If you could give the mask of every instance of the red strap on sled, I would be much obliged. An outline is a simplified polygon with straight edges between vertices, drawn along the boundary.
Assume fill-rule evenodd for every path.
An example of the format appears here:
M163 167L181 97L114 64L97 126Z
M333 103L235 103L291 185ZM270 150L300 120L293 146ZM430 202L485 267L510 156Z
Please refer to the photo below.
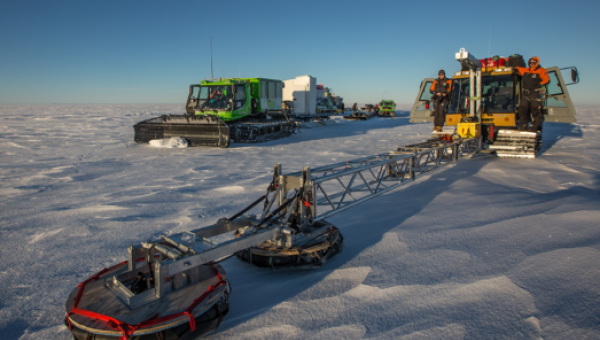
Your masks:
M133 333L136 329L136 326L131 326L125 323L118 320L102 314L74 307L68 315L76 314L103 321L111 328L118 330L122 332L121 340L127 340Z
M122 335L119 340L128 340L131 335L137 330L142 328L149 327L186 315L189 319L190 331L196 331L195 319L192 311L213 291L226 283L216 268L213 267L220 281L215 286L211 286L188 307L185 311L156 319L156 315L145 321L136 325L131 325L102 314L78 308L83 292L87 283L95 281L99 279L101 275L119 266L128 263L125 261L109 268L105 268L88 279L78 285L79 289L72 310L67 315L67 323L70 330L72 330L69 316L75 314L80 315L99 320L104 321L110 328L121 331ZM227 289L225 294L228 294Z

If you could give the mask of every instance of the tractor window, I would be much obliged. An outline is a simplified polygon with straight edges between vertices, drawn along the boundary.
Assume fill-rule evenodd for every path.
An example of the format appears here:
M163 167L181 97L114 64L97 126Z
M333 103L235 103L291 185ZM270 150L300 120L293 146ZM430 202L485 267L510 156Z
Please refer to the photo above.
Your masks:
M563 94L564 92L558 77L557 76L556 71L552 71L548 73L550 81L546 86L547 95L545 103L545 107L564 108L568 107L566 103L559 98L565 96L557 96Z
M514 85L513 78L509 76L504 76L502 77L484 77L482 84L483 111L487 113L502 112L514 112Z
M278 98L282 98L282 83L280 82L276 82L275 84L276 88L276 92L275 96L276 100Z
M424 88L423 86L423 91L419 97L419 101L430 101L432 96L430 92L430 88L433 82L434 81L426 81ZM426 103L421 103L417 109L415 110L418 111L429 110L431 109L427 108Z
M557 76L556 71L547 72L551 81L547 84L547 94L550 95L557 95L562 94L564 93L562 89L561 85Z
M566 108L569 106L562 100L558 99L554 97L548 97L547 96L545 105L546 107L561 108Z
M275 82L269 81L268 84L268 93L267 97L270 99L275 98L276 96L276 89L275 91L276 86Z
M219 86L205 86L201 87L199 101L199 106L206 109L210 109L231 110L231 106L230 99L232 99L232 86L217 85Z
M452 93L450 106L448 108L447 113L467 113L469 110L469 79L463 79L454 79L452 86Z
M236 92L234 96L234 101L244 101L246 96L245 89L245 85L236 85Z
M207 103L209 91L209 88L205 86L201 86L203 87L194 87L194 91L193 94L198 100L197 104L196 109L199 109L201 107L205 107Z
M424 88L422 95L421 93L420 101L430 101L431 99L432 94L430 92L430 88L433 83L433 81L427 81Z
M500 76L496 77L483 77L482 88L483 112L488 113L510 112L514 111L514 83L511 76ZM469 97L470 92L469 85L469 79L456 79L453 83L452 96L450 105L448 109L448 113L468 113L470 104Z
M200 90L200 94L199 98L204 100L208 99L208 97L209 89L206 87L201 87Z
M263 98L267 98L267 81L261 81L260 84L261 87L260 92L260 97Z
M200 86L192 86L192 98L197 99L199 98Z
M246 89L245 85L236 85L235 89L236 91L234 97L234 109L236 109L240 108L245 104L246 96Z

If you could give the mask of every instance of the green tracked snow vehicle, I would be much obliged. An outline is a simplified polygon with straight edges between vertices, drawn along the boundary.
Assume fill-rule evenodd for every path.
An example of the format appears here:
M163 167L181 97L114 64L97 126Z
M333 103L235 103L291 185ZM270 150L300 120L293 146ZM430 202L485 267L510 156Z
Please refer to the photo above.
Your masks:
M392 100L383 100L379 103L380 107L379 116L385 116L394 117L396 116L395 111L396 103Z
M149 142L150 140L177 137L186 139L191 146L209 146L228 147L232 141L239 142L259 142L277 139L288 136L295 131L295 123L282 108L282 81L263 78L221 78L203 80L200 84L190 85L186 108L186 114L178 115L165 115L145 120L134 125L134 141L139 142Z

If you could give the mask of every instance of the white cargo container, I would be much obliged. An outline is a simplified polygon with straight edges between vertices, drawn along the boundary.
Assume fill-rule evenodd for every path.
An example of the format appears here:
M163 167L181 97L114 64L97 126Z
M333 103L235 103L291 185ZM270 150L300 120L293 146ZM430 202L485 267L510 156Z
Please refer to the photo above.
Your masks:
M292 114L298 116L303 115L315 115L317 111L316 106L317 99L316 88L316 78L309 75L301 76L292 79L283 81L284 85L283 92L283 102L288 101L292 103Z

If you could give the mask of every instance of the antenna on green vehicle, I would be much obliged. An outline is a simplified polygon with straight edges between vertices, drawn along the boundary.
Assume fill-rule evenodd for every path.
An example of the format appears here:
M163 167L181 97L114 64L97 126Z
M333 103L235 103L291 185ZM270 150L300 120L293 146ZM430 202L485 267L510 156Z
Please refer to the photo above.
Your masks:
M212 48L212 34L210 37L210 43L211 59L211 79L214 79L213 74L213 65Z

